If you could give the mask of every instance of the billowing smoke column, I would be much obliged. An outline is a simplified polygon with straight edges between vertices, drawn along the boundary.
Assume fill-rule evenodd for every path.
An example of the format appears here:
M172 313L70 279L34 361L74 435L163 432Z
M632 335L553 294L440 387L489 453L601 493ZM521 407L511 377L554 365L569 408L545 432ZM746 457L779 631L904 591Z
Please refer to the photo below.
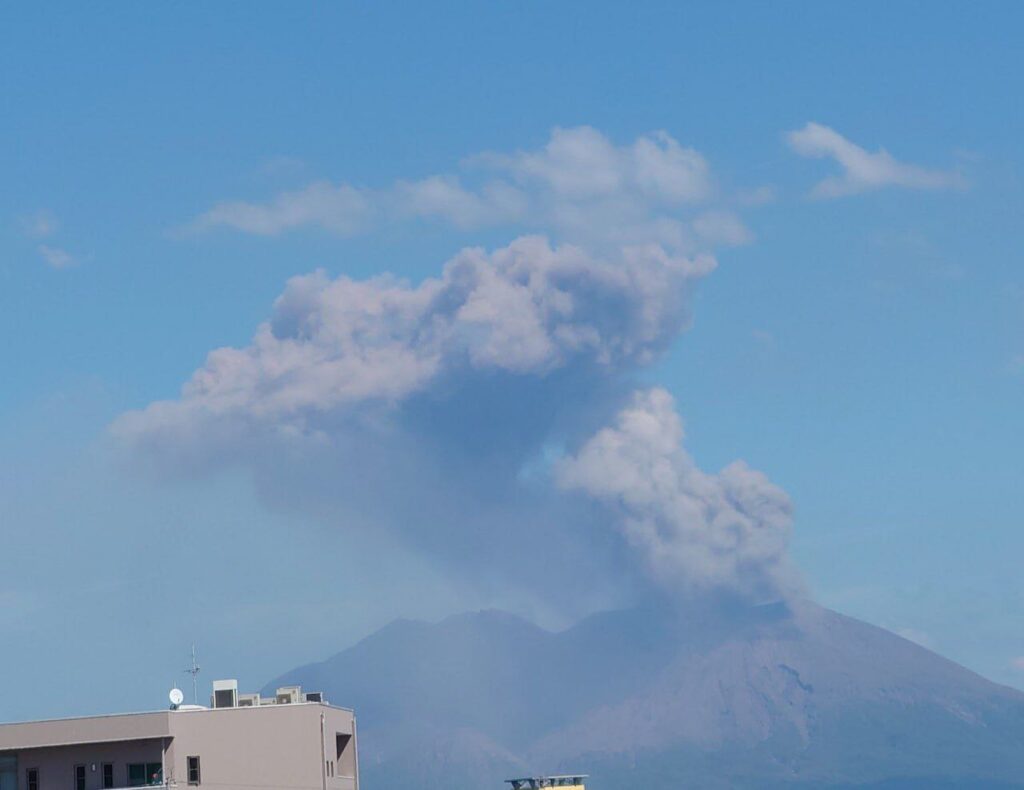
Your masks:
M770 600L797 592L798 585L787 554L792 508L785 493L743 462L732 463L715 476L701 471L682 447L683 427L670 395L661 388L635 392L631 402L617 416L613 425L600 430L573 455L562 459L557 468L558 482L566 489L579 490L607 504L614 513L613 521L655 581L665 588L703 593L721 590L755 600Z
M339 522L385 529L445 562L464 565L516 563L540 553L571 553L676 594L723 591L755 600L788 596L795 586L786 558L791 509L784 493L740 462L713 476L700 471L682 448L682 427L669 394L657 389L631 394L630 374L655 360L688 325L688 297L695 283L715 268L714 258L653 242L625 246L552 244L543 236L525 236L498 250L466 249L446 264L440 276L412 284L386 276L360 281L318 273L293 278L248 347L215 349L177 397L119 417L113 431L136 455L161 469L184 474L208 467L251 468L263 492L279 506L315 500ZM679 159L683 150L668 137L644 138L624 153L584 135L562 132L539 156L517 155L520 180L547 172L545 196L558 191L562 216L572 199L591 199L598 188L602 207L616 203L615 178L628 183L629 194L650 190L692 201L696 196L670 177L700 178L700 191L706 191L706 170L695 152L685 153L686 169L658 170L659 150ZM604 181L573 177L583 153L610 157L617 165ZM629 215L632 229L640 228L635 201ZM571 142L570 161L552 161ZM632 178L621 177L627 161ZM591 505L577 507L581 494Z

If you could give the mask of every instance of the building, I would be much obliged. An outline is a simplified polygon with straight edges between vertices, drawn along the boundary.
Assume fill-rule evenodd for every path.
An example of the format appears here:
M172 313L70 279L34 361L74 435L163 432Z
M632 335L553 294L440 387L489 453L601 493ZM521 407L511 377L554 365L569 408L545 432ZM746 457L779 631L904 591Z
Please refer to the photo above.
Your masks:
M567 775L536 777L529 777L505 780L512 786L512 790L537 790L541 788L560 788L564 790L585 790L584 781L588 776L577 774L573 775Z
M239 694L237 681L215 681L210 708L193 705L172 705L171 710L0 725L0 790L94 790L148 786L188 789L205 785L216 790L249 790L275 788L322 790L355 790L359 789L356 722L352 711L328 705L319 693L303 693L299 687L281 688L273 698ZM180 701L180 692L172 700Z

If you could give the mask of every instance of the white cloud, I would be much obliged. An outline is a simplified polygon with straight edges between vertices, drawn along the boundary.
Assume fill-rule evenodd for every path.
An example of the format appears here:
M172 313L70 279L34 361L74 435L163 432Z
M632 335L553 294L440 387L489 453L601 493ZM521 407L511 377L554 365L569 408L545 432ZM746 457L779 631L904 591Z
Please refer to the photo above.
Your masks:
M327 182L316 182L300 190L281 193L270 203L264 205L238 201L220 203L200 217L194 225L198 229L222 226L253 234L271 236L306 225L315 225L342 236L355 235L369 227L373 212L370 196L363 191L346 184L335 186Z
M656 581L669 589L727 590L756 599L789 597L799 588L787 554L791 525L791 504L785 493L743 462L734 462L716 475L702 472L683 448L683 428L670 395L661 388L636 392L632 404L619 413L614 424L601 430L558 466L558 479L563 488L582 491L607 504L615 515L615 522Z
M524 194L510 185L500 182L493 182L485 185L478 191L467 190L456 176L435 176L414 182L399 182L396 186L392 198L399 215L406 215L444 219L459 228L466 229L486 226L523 218L528 210L528 199Z
M485 154L471 160L509 173L520 183L541 185L551 192L571 201L591 201L632 192L645 195L654 202L675 204L699 202L709 197L712 190L709 166L704 158L692 148L685 148L664 131L641 136L632 145L618 147L595 128L585 126L567 129L556 128L544 148L535 152L521 152L513 155Z
M59 221L53 213L47 210L41 210L32 214L27 215L20 217L20 224L24 233L32 238L44 238L53 235L59 228Z
M811 122L801 129L790 132L785 136L791 148L801 156L815 158L833 158L843 170L842 175L827 178L813 187L812 196L823 198L833 198L890 186L924 190L946 189L964 185L963 177L959 173L925 168L900 162L883 149L873 153L853 143L831 128Z
M663 131L647 134L626 145L617 145L591 126L554 130L543 148L510 154L482 153L465 159L461 174L437 174L422 179L399 181L389 188L373 190L342 183L317 182L298 190L285 192L264 203L233 201L218 204L193 222L194 230L221 227L262 235L273 235L303 227L316 227L346 237L388 224L416 218L434 218L464 229L506 226L552 234L560 240L575 243L618 245L655 242L679 250L693 251L710 243L739 244L749 236L738 217L713 208L710 212L696 212L695 207L712 201L715 192L708 162L695 150L683 146Z
M60 227L60 223L54 214L47 210L41 210L32 214L25 215L19 218L19 223L25 235L34 239L42 239L51 237L56 234ZM40 243L35 249L46 264L54 269L67 269L79 264L80 260L65 249L52 244L46 244Z
M78 264L78 260L71 254L64 249L44 244L37 248L39 253L47 264L52 268L57 269L64 269L72 267Z
M538 152L523 152L510 156L495 154L480 156L479 161L509 171L524 183L537 182L544 184L555 193L571 199L585 200L619 193L625 185L628 154L617 149L607 137L591 127L580 127L573 129L555 128L547 145Z

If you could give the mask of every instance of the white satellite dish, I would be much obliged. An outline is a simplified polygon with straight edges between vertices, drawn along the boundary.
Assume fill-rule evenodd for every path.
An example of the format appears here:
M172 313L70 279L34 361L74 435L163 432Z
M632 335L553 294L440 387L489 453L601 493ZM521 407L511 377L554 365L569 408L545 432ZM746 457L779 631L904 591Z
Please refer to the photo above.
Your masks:
M173 688L169 694L169 698L172 705L177 706L181 705L184 700L184 695L182 691L177 688Z

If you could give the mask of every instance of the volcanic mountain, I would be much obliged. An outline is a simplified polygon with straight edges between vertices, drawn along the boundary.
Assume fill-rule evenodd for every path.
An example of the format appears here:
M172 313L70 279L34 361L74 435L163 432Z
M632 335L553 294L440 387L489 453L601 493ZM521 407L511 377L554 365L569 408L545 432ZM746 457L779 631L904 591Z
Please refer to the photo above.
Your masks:
M366 790L405 790L412 787L442 787L448 790L498 790L507 776L535 773L585 772L594 790L678 790L682 788L1024 788L1024 694L991 682L907 640L869 624L808 604L793 610L781 605L754 607L647 608L595 614L564 631L552 633L512 615L492 610L455 616L435 624L400 619L335 657L290 671L268 685L268 690L291 682L323 691L331 701L356 708L359 720L361 773Z

